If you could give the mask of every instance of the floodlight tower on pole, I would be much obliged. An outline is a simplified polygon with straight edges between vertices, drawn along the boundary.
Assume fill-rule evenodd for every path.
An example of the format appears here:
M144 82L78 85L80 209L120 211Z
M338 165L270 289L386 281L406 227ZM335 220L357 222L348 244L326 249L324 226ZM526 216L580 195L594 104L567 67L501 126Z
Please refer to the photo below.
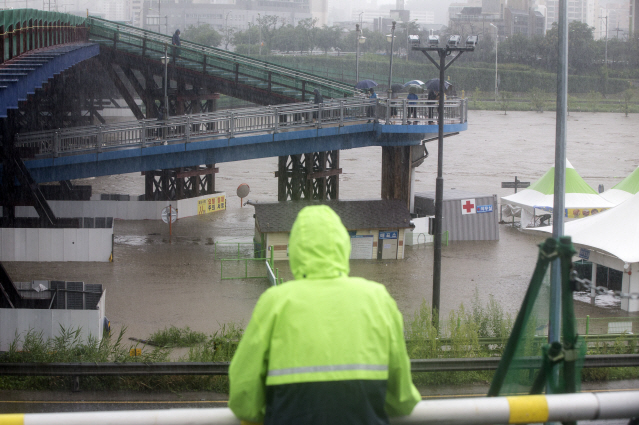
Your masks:
M452 35L444 47L439 47L439 37L431 34L428 38L427 47L420 47L419 40L412 46L412 50L418 50L425 54L439 71L439 94L438 117L438 158L436 188L435 215L434 253L433 276L432 311L433 324L438 331L439 329L440 292L441 272L442 226L443 202L443 154L444 124L445 72L462 53L474 51L478 38L477 36L468 36L465 46L460 46L462 38L458 35ZM429 52L436 52L439 56L439 63L432 57ZM453 52L457 52L447 63L446 60Z

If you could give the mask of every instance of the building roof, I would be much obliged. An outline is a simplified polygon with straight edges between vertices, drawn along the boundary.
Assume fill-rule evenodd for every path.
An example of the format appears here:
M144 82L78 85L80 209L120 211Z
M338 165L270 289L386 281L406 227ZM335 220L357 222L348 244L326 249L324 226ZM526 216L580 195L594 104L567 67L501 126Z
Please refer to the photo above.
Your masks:
M450 190L443 190L443 201L454 200L459 200L463 199L476 198L492 197L495 195L489 194L485 194L480 193L461 190L452 189ZM419 192L415 193L415 198L436 199L436 191L428 191L426 192Z
M289 232L299 211L303 208L310 205L328 205L338 214L347 230L368 229L394 229L410 227L410 214L405 203L399 200L356 200L352 201L340 200L330 200L328 201L291 201L271 203L251 203L255 208L256 224L260 232L266 233L277 232Z

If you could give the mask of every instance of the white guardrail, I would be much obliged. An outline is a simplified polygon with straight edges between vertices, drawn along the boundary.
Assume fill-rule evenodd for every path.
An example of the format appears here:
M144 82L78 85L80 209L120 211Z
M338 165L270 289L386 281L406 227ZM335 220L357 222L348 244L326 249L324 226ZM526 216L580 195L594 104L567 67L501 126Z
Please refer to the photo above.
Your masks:
M209 113L177 116L162 121L151 119L99 126L87 126L37 132L16 134L16 146L28 149L29 153L38 157L53 157L152 146L160 144L183 143L220 138L231 138L244 135L276 133L285 130L320 128L325 125L346 125L376 119L385 122L388 99L349 98L341 100L329 100L321 104L296 103L273 106L227 110ZM437 101L394 99L390 101L389 124L437 124ZM467 101L463 99L452 99L445 102L444 119L445 124L465 123L467 119Z
M537 395L434 400L421 401L409 416L391 418L390 422L394 425L424 424L471 425L508 424L518 424L588 420L628 419L639 416L639 391L565 394L557 395ZM76 412L72 413L14 414L0 415L0 425L177 425L181 424L198 425L240 425L239 421L228 408L206 408L202 409L178 409L156 410Z

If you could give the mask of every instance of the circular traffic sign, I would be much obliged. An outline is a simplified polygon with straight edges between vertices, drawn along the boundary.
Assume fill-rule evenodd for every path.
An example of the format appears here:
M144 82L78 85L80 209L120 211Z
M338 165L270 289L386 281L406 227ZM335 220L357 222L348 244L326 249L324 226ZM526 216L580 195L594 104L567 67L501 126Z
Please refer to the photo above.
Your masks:
M171 223L174 223L177 219L177 210L171 206L167 206L162 210L161 217L163 222L168 224L169 222L169 215L170 213L170 217Z
M247 196L249 194L250 190L249 186L246 184L244 183L239 185L236 192L238 197L243 198Z

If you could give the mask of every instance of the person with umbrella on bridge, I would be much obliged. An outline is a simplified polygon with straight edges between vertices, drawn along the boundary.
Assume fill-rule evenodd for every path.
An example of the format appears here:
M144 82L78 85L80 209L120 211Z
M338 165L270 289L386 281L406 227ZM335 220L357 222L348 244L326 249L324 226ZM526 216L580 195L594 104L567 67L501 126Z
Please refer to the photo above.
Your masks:
M172 38L172 45L176 47L173 47L173 60L175 63L177 56L179 56L180 52L179 46L181 46L180 35L181 34L180 29L177 29L173 35Z
M322 104L323 102L323 97L319 91L319 89L315 88L314 91L314 98L313 103L316 105ZM315 120L318 116L318 112L313 112L313 119ZM319 105L318 108L319 110Z
M407 100L409 100L408 104L411 105L417 105L414 101L419 99L416 93L417 91L416 87L412 86L409 89L409 93L407 97ZM409 105L408 110L408 118L417 118L417 110L416 106L415 106L410 107ZM415 124L417 124L417 121L415 121Z
M375 110L376 108L376 104L368 107L368 111L367 116L371 118L376 116ZM371 87L369 90L370 94L369 99L377 99L378 97L373 88ZM370 119L369 122L371 121Z
M398 99L399 95L398 93L403 90L404 86L400 84L392 84L391 87L391 100L396 99ZM397 107L395 106L391 106L391 113L390 111L391 118L395 118L397 115Z

